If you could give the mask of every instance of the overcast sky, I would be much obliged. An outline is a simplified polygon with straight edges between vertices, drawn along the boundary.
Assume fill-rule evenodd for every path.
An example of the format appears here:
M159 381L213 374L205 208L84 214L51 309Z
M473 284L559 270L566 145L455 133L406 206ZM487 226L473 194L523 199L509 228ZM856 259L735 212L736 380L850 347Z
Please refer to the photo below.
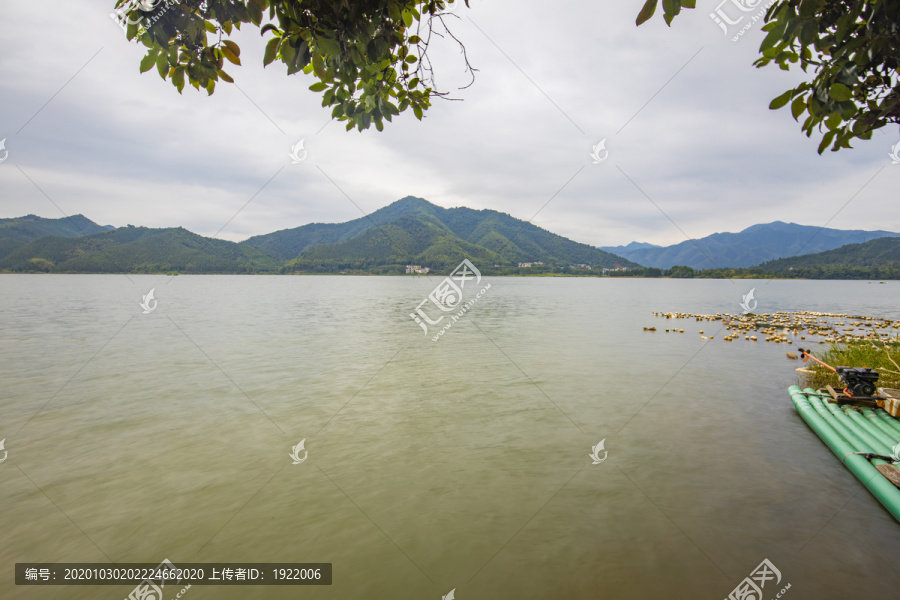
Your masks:
M110 16L112 0L4 0L0 5L0 139L6 137L7 160L0 165L0 218L33 214L53 218L80 213L103 225L182 226L198 234L233 240L314 222L345 222L411 194L445 207L464 206L502 211L578 241L596 245L617 245L636 240L666 245L775 220L840 228L900 230L900 169L887 155L900 138L896 128L884 129L854 149L817 156L818 137L806 138L787 110L769 111L769 100L802 80L803 73L751 66L763 35L757 23L735 43L711 20L708 9L687 10L668 28L659 16L638 29L633 22L644 0L573 0L556 4L529 0L471 0L472 8L458 7L451 25L478 71L474 85L456 94L463 102L435 101L422 123L406 112L382 131L348 132L320 105L321 95L306 89L315 80L302 74L288 77L281 62L262 68L263 40L252 26L232 38L241 46L243 67L226 67L238 85L221 82L212 97L186 86L183 96L153 71L139 74L142 46L129 42ZM450 41L433 48L439 84L450 89L468 82L458 50ZM309 156L293 165L288 152L302 138ZM594 165L590 150L604 138L609 159Z

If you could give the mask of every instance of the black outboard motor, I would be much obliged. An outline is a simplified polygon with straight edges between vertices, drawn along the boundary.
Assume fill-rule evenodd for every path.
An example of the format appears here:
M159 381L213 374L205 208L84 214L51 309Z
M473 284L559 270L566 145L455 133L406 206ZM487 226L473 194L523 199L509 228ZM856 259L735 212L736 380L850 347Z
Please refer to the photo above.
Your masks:
M859 367L855 368L843 366L839 366L835 368L837 373L846 385L848 390L852 396L861 396L870 397L875 395L877 389L875 385L879 378L879 373L871 368L865 367Z
M851 367L843 366L833 367L813 356L810 351L799 348L803 362L807 362L810 358L834 372L839 376L846 386L844 392L847 396L854 397L871 397L875 395L877 390L876 383L879 378L879 373L871 368L865 367Z

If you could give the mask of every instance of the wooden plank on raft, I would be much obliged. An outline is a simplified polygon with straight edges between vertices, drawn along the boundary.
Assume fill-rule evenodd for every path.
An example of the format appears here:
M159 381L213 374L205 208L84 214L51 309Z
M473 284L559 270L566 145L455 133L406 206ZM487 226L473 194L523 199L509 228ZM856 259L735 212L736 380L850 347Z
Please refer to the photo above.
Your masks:
M879 465L875 465L877 470L883 474L887 479L897 487L900 488L900 469L899 469L893 465L885 464L881 464Z

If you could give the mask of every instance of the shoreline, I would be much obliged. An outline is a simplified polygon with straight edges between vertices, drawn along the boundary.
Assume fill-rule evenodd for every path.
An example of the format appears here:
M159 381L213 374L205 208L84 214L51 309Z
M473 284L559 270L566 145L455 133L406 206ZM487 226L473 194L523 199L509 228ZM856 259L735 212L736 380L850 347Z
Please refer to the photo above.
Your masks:
M874 283L884 284L888 281L900 281L900 278L830 278L786 277L774 275L702 277L682 277L637 275L629 276L618 276L583 274L556 273L514 274L490 273L482 273L484 277L537 278L576 278L626 280L640 279L645 280L755 280L840 281L866 281ZM431 278L445 276L438 274L368 273L363 272L347 273L299 272L284 273L272 272L161 272L62 272L52 273L32 271L28 272L0 271L0 275L163 275L171 277L180 276L240 275L245 276L295 276L390 277Z

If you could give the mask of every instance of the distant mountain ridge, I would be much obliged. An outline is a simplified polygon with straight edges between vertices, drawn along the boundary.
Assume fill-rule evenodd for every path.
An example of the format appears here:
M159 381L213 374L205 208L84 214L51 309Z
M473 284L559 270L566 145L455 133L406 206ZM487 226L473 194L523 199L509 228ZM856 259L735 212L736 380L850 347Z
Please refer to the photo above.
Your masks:
M776 221L771 223L754 225L736 233L717 233L694 240L689 240L667 247L639 247L640 243L634 243L624 246L603 248L646 266L667 269L677 265L685 265L698 269L752 267L771 260L799 255L813 254L835 249L848 244L857 244L883 237L900 237L900 233L884 231L847 230L831 229Z
M465 257L492 265L516 266L520 262L541 262L554 265L586 264L596 268L637 267L636 263L586 244L578 243L506 214L491 210L476 210L464 207L445 209L420 198L408 196L361 218L338 224L311 224L250 238L240 243L252 246L272 256L286 260L295 259L293 265L308 268L318 260L334 266L342 265L364 268L387 264L415 263L435 268L453 267Z
M277 269L281 265L278 261L249 246L241 246L232 242L202 237L179 227L156 229L129 226L80 237L44 236L28 243L0 259L0 270L42 272L109 273L144 273L177 271L188 273L243 273Z
M900 234L883 231L844 231L777 222L752 226L739 233L719 233L667 247L638 242L614 248L623 254L641 257L650 268L641 270L638 262L558 235L504 213L462 207L446 209L410 195L364 217L343 223L315 223L253 237L238 243L201 236L181 228L114 227L98 225L80 214L57 220L31 216L0 220L0 272L146 273L153 272L210 273L299 272L405 274L407 264L420 265L438 273L446 272L466 257L487 274L588 273L623 267L655 276L677 264L702 269L711 259L722 265L750 265L754 274L771 273L775 276L828 278L893 277L900 272ZM846 240L869 240L813 253L816 249ZM789 251L800 255L757 262L758 256L769 256Z
M66 221L29 217L3 221L32 223L27 231L7 236L10 241L7 253L0 255L0 270L16 272L68 272L91 273L135 272L236 273L269 272L338 272L405 273L407 264L426 266L435 271L450 269L466 258L488 272L516 271L520 262L535 263L529 273L587 271L587 264L593 269L640 266L635 263L586 244L573 241L497 211L439 207L420 198L406 197L357 220L333 224L316 223L249 238L240 243L207 238L180 228L155 229L131 226L110 230L79 215ZM79 235L79 231L91 231L89 235Z
M608 252L621 255L624 252L631 252L637 250L648 248L660 248L663 246L642 242L633 241L626 245L622 246L604 246L600 248Z
M58 219L49 219L30 214L22 217L0 219L0 258L29 243L41 237L51 235L70 238L95 234L115 228L111 226L101 226L80 214Z
M876 267L891 269L900 269L900 237L885 237L858 244L849 244L836 249L816 254L779 259L763 263L760 267L767 271L776 273L799 269L827 269Z

